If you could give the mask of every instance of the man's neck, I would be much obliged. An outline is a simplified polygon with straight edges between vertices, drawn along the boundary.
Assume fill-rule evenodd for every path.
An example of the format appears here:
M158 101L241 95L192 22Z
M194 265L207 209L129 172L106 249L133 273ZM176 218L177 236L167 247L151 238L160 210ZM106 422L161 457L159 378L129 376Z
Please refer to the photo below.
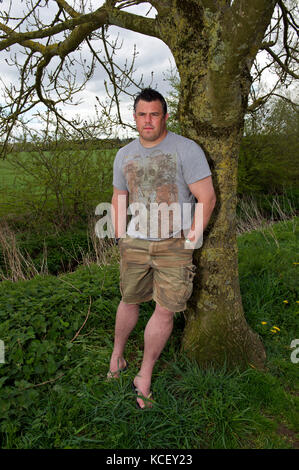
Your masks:
M168 131L166 129L165 131L159 138L154 141L152 141L144 140L140 135L139 138L140 142L142 146L146 148L150 148L154 147L164 140L167 135Z

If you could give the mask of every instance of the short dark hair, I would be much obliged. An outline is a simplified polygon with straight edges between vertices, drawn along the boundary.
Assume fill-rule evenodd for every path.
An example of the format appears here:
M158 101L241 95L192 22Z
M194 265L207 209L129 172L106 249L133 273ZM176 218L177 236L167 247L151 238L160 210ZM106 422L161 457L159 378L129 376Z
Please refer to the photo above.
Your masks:
M135 97L134 106L134 112L136 112L137 105L140 100L150 102L159 100L161 102L164 115L164 117L167 113L167 104L163 96L157 91L151 88L145 88Z

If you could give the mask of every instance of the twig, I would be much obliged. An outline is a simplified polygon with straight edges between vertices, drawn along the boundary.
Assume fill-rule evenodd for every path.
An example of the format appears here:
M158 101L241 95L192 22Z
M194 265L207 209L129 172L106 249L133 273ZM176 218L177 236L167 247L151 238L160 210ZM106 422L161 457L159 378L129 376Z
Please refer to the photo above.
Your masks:
M68 282L61 277L59 278L60 280L61 281L67 284L68 285L69 285L75 289L82 294L82 291L78 288L69 282Z
M31 385L19 391L22 392L29 389L37 387L50 383L55 382L57 380L58 380L66 374L64 373L59 376L53 379L51 379L47 381L37 384Z
M92 300L90 296L89 298L90 300L89 309L88 307L88 312L84 321L82 325L75 335L71 341L72 343L75 340L80 333L80 332L86 323L88 319L90 312Z

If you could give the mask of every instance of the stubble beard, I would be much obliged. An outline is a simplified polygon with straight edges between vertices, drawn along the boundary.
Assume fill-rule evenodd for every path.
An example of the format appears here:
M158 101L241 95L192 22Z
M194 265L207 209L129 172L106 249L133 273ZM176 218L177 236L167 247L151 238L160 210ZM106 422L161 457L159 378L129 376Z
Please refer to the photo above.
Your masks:
M160 131L153 129L153 132L148 133L146 130L142 129L140 133L141 138L145 141L150 142L154 142L154 141L159 139L165 132L166 130L166 126L163 126L160 130Z

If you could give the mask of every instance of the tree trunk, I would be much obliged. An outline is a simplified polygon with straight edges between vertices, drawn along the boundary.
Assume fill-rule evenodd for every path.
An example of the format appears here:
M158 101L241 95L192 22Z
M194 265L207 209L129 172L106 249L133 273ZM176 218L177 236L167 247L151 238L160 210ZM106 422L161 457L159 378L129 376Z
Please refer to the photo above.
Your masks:
M216 208L209 229L209 233L204 238L203 248L194 252L195 263L198 267L194 283L194 291L189 303L186 318L186 325L182 343L183 349L201 365L216 364L226 364L230 366L246 366L251 365L262 369L266 356L263 346L257 334L250 329L245 320L239 286L238 267L238 251L236 237L236 212L237 162L239 146L239 137L234 132L228 135L210 136L200 140L208 156L213 154L213 178L218 200Z
M211 167L217 198L217 204L201 249L194 251L194 261L198 268L194 281L194 289L186 314L186 323L182 344L183 349L202 366L212 364L245 367L249 364L262 369L266 356L263 346L257 334L249 328L244 315L239 285L238 268L238 252L236 238L237 171L239 147L242 134L244 117L250 85L250 78L248 70L252 56L240 63L230 42L230 35L223 25L222 19L225 12L208 10L201 7L199 2L189 0L176 3L167 17L160 19L161 35L173 53L180 76L180 96L179 117L183 130L183 134L199 143L205 152ZM259 31L261 38L264 32Z

